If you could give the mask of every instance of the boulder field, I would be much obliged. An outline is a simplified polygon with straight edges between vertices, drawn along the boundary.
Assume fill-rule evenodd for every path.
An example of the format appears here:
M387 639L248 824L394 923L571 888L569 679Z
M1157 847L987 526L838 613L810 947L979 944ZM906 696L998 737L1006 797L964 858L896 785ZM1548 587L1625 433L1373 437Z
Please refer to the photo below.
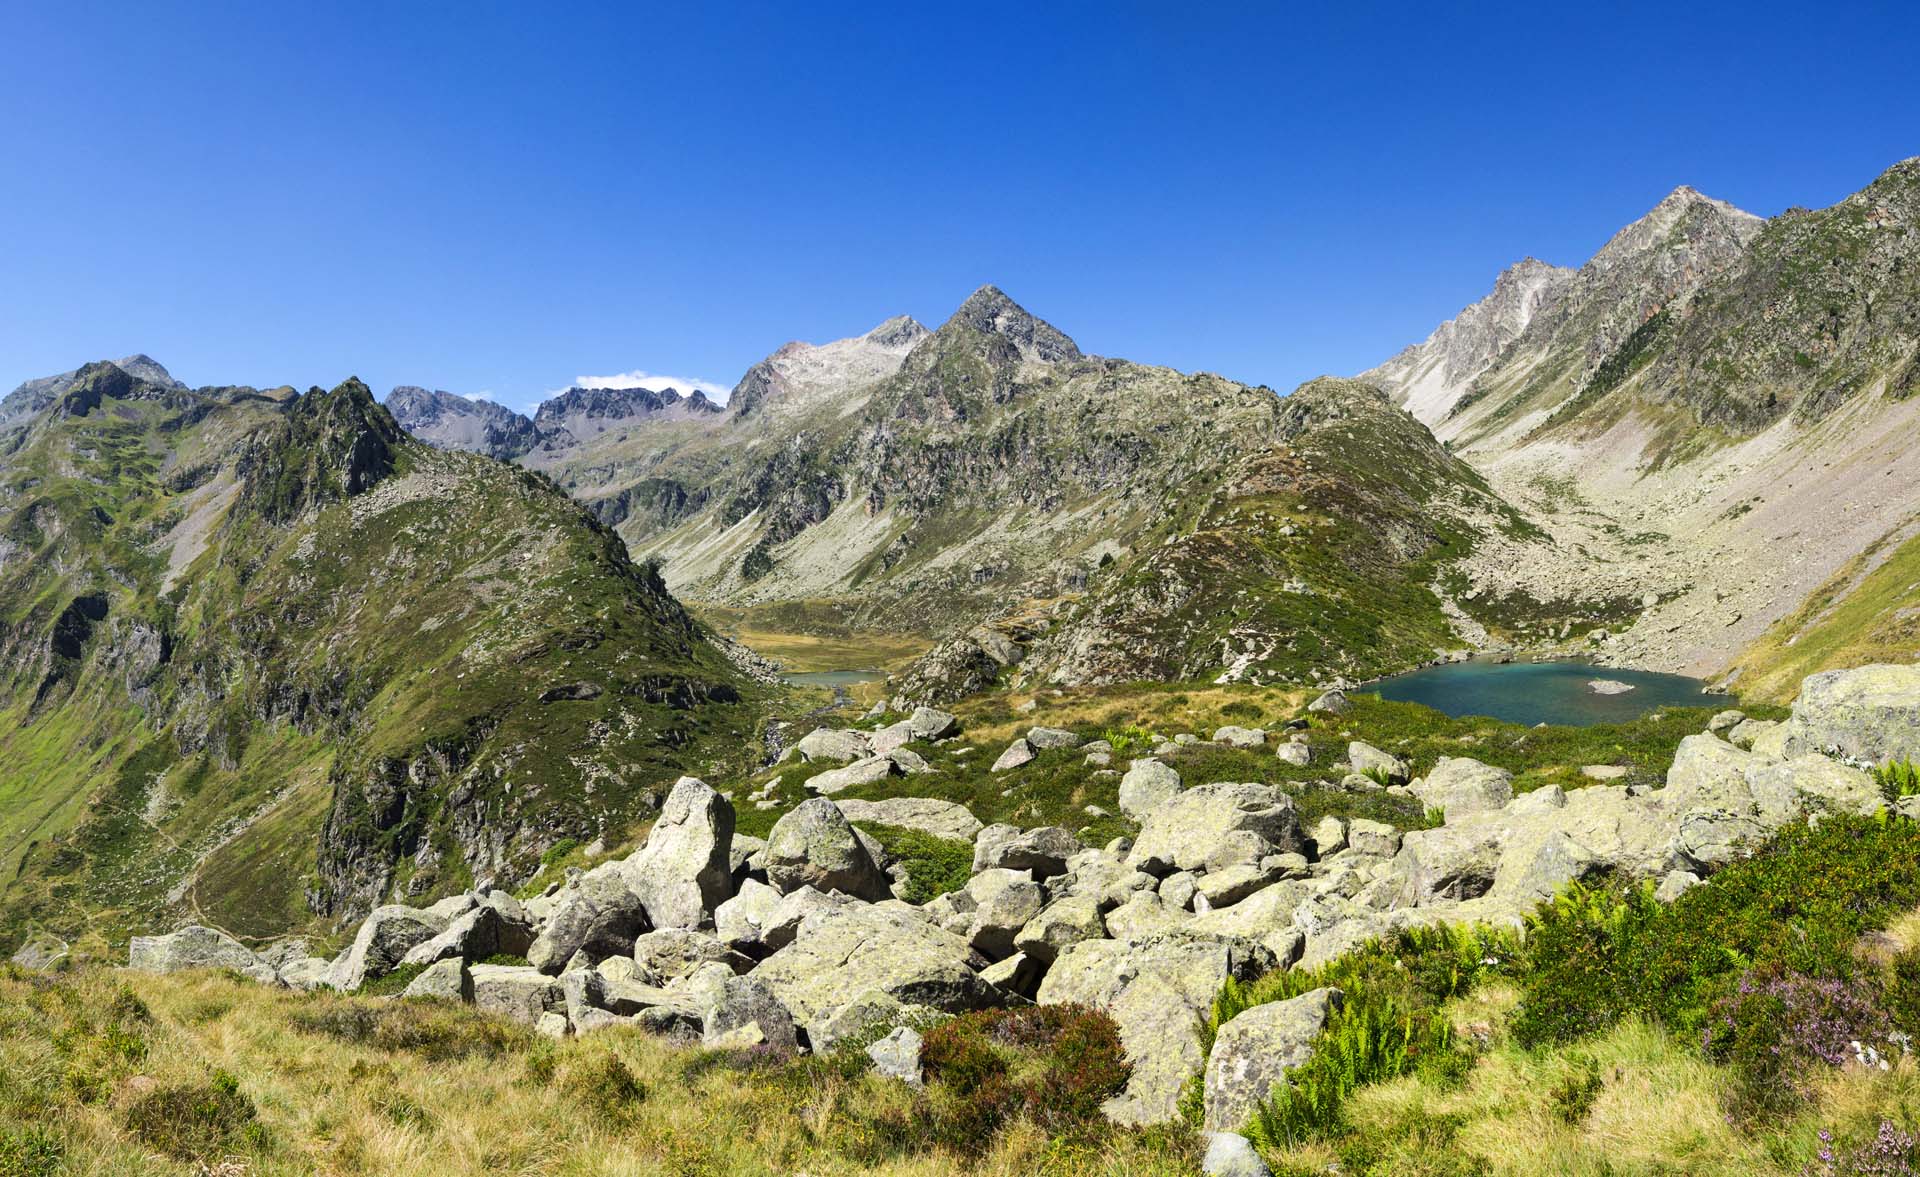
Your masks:
M1141 824L1136 837L1086 848L1065 828L982 825L962 807L934 798L842 805L818 795L779 818L765 843L735 835L733 803L694 777L677 781L644 845L629 857L575 872L531 899L478 890L424 907L380 906L332 961L287 951L259 954L204 926L132 940L131 968L225 967L267 983L353 992L403 967L417 970L403 994L465 1001L561 1036L628 1024L695 1044L820 1051L861 1039L883 1073L918 1081L917 1026L946 1013L1025 1003L1079 1003L1107 1010L1117 1023L1134 1072L1106 1110L1118 1122L1152 1124L1172 1119L1188 1080L1204 1075L1206 1127L1229 1132L1304 1058L1340 994L1328 989L1244 1013L1221 1028L1209 1058L1196 1026L1225 981L1328 960L1372 938L1413 924L1485 922L1518 926L1543 897L1598 872L1657 881L1663 899L1681 893L1780 827L1830 812L1872 813L1886 803L1868 767L1920 751L1920 666L1876 666L1809 677L1788 721L1769 723L1729 714L1681 742L1663 786L1550 786L1516 794L1510 773L1468 758L1445 758L1416 778L1391 754L1355 743L1345 788L1405 790L1443 818L1434 828L1404 831L1377 822L1328 818L1305 830L1286 791L1262 783L1181 781L1174 768L1146 756L1132 763L1122 801ZM918 906L902 900L884 850L848 820L881 818L974 840L973 872L966 885ZM859 763L892 737L820 731L800 742L800 757ZM911 731L951 735L952 717L930 712L907 721ZM1075 746L1072 734L1038 728L1021 739L1029 747ZM1220 742L1256 747L1264 732L1222 729Z

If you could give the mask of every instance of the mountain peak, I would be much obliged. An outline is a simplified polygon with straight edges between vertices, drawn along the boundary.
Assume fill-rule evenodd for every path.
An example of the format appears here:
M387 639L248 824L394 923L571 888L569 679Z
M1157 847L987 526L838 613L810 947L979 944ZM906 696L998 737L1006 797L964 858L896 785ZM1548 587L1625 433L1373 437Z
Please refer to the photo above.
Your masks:
M966 329L983 334L1003 336L1015 344L1024 359L1055 363L1077 360L1082 354L1075 343L1058 329L1028 312L996 286L989 284L980 287L960 306L943 326L940 333L948 333L950 329Z
M878 346L891 349L909 348L930 333L929 329L907 314L888 318L868 332L862 339Z

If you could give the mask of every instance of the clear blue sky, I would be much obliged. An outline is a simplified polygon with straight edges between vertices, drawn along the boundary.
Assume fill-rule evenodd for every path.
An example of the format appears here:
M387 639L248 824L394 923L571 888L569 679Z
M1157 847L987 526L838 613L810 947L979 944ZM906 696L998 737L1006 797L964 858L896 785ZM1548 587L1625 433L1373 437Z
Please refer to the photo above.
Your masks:
M1545 5L886 4L642 5L0 3L6 46L0 84L0 388L93 359L147 350L191 383L415 383L527 404L578 375L644 370L732 384L747 366L788 339L836 339L904 311L935 325L976 285L992 281L1093 351L1288 388L1311 375L1368 367L1484 292L1501 266L1528 253L1571 265L1681 182L1763 214L1835 201L1920 147L1919 20L1913 4Z

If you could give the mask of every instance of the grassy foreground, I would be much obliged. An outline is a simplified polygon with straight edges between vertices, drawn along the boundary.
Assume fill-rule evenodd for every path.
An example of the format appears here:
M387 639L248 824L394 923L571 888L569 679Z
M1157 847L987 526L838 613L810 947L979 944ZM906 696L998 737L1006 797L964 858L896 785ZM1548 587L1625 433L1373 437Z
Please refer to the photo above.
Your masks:
M1023 1021L981 1014L928 1031L929 1085L923 1093L869 1075L857 1048L820 1059L782 1060L753 1052L719 1053L677 1046L625 1029L555 1044L463 1006L281 993L220 973L150 977L95 968L53 979L0 970L0 1175L260 1174L499 1175L512 1174L935 1174L1115 1173L1152 1177L1193 1172L1195 1142L1182 1130L1139 1134L1107 1127L1096 1106L1126 1075L1110 1020L1080 1011Z

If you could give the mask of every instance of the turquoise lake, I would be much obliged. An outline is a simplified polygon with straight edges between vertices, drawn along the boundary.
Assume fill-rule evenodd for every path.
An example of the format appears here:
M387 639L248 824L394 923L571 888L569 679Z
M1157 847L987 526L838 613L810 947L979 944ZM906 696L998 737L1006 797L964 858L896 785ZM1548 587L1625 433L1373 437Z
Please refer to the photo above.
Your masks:
M1391 700L1420 703L1453 716L1487 716L1530 726L1539 723L1574 726L1627 722L1653 709L1669 706L1711 706L1727 702L1725 695L1703 694L1705 682L1685 676L1569 662L1507 663L1472 661L1433 667L1385 679L1360 690ZM1634 689L1619 694L1603 694L1590 688L1595 679L1630 684Z
M825 687L829 688L850 686L861 683L881 680L886 677L885 672L877 670L835 670L831 671L801 672L783 676L786 682L796 685Z

